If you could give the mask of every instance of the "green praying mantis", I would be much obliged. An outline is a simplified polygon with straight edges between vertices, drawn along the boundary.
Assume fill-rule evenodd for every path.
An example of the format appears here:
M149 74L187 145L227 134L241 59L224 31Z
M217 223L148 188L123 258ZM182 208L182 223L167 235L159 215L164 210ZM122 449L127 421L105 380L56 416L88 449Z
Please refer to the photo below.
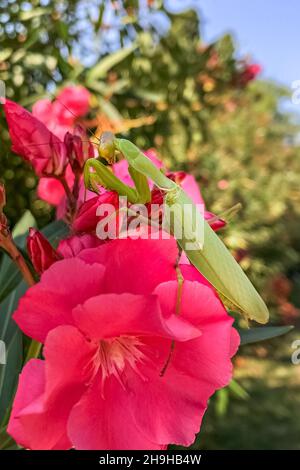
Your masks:
M268 310L264 302L240 266L204 218L197 207L182 188L168 177L160 170L152 162L140 149L131 142L122 138L116 138L112 133L106 132L101 137L98 148L99 156L109 163L114 163L116 151L120 152L127 161L129 166L129 172L134 183L134 187L129 187L118 179L104 163L97 159L87 159L84 170L84 179L86 187L96 192L98 185L117 192L121 196L127 197L128 201L133 204L139 203L144 204L151 201L151 193L149 187L148 180L152 180L154 184L164 192L164 201L169 213L168 220L164 220L164 226L176 239L179 246L186 254L192 264L215 288L226 307L233 311L239 312L247 319L256 321L260 323L267 323L269 316ZM204 229L202 234L196 230L200 225ZM182 236L176 237L179 228Z

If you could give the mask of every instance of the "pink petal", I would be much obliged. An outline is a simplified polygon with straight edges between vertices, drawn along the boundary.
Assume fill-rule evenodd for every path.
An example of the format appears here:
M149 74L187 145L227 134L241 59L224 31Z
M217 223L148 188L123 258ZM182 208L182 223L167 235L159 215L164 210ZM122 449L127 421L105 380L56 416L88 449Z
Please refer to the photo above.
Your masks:
M88 342L78 329L70 325L64 325L51 330L47 336L43 352L45 359L45 370L46 378L45 399L54 402L61 392L66 394L67 390L72 391L73 396L77 396L79 398L86 388L86 384L91 380L94 371L90 366L93 362L93 358L97 350L97 345Z
M89 110L90 104L90 98L91 96L88 90L84 87L80 85L72 85L63 88L61 92L57 95L57 99L55 100L53 104L57 120L58 120L61 125L73 126L77 118L81 117L87 114Z
M162 445L150 441L136 426L128 408L128 392L122 388L121 384L112 376L105 382L105 397L101 398L101 390L102 386L100 379L96 380L87 392L72 410L70 416L68 423L68 434L76 449L81 450L128 450L135 449L150 450L161 449Z
M44 177L39 180L37 192L38 192L38 197L52 205L57 206L65 202L66 196L64 189L61 183L58 179L49 177ZM71 190L74 182L74 175L69 164L66 169L65 176L67 183ZM65 214L65 207L64 212Z
M106 272L103 287L103 291L116 293L129 292L139 294L144 294L151 293L158 284L168 280L176 279L176 275L175 264L178 252L175 239L162 240L140 239L135 240L127 239L111 240L95 249L85 250L80 253L79 257L88 263L95 262L102 264L106 266Z
M195 204L200 204L204 206L204 201L200 192L199 185L195 179L193 175L186 174L185 178L181 181L181 186Z
M72 258L56 262L43 274L39 283L29 289L21 299L18 308L12 317L25 333L38 341L43 342L50 330L60 325L73 323L72 310L76 305L82 303L90 297L101 293L101 283L104 273L104 267L99 265L88 265L82 261L76 258Z
M195 439L195 434L199 432L201 421L207 405L207 397L212 394L214 390L212 386L205 382L201 383L197 380L174 369L171 363L163 376L155 368L143 367L143 377L133 372L127 378L128 395L127 412L132 414L134 420L141 433L151 441L167 445L172 443L187 446L193 443Z
M183 287L181 305L180 316L198 327L202 332L202 336L185 344L184 349L180 343L176 344L172 360L173 367L186 374L199 380L212 384L215 390L228 384L232 375L232 365L230 359L234 352L235 353L239 343L239 338L232 326L233 318L228 315L225 309L215 293L211 288L196 282L185 281ZM158 286L155 292L159 296L161 307L165 314L172 313L175 307L177 288L177 283L169 282Z
M165 337L183 341L200 336L201 332L190 324L172 314L168 319L163 319L160 310L156 297L151 295L147 296L128 294L104 294L89 299L82 305L77 306L73 311L74 318L77 325L89 338L98 340L100 339L118 337L122 335L133 335L137 336L152 335Z
M123 159L116 163L113 167L114 174L123 182L128 185L132 187L134 184L131 177L130 176L128 170L128 164L127 160ZM144 154L154 163L157 168L161 168L162 167L162 163L157 156L157 155L154 149L150 149L144 152ZM151 187L153 186L153 182L149 182Z
M60 411L61 403L57 403L52 412L44 408L43 398L43 394L45 386L45 365L44 361L35 359L28 362L25 366L20 376L18 388L13 407L7 431L14 438L18 444L30 449L69 449L71 444L66 434L66 419L64 423Z
M58 246L57 251L63 258L69 258L76 257L79 253L85 249L94 248L102 244L102 241L98 239L95 235L87 234L81 235L75 235L61 241Z
M61 182L54 178L48 178L44 177L39 180L37 191L38 197L52 205L57 206L61 201L65 195L65 192Z

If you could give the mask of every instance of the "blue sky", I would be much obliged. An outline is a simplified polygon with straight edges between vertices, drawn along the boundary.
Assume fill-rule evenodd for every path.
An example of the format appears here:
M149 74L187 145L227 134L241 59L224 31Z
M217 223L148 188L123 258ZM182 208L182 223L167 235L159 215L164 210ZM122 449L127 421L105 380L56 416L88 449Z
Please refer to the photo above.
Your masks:
M242 54L248 54L263 67L263 77L273 79L289 87L294 80L300 80L300 0L294 0L173 0L167 0L166 4L173 10L181 10L191 6L196 6L200 13L202 20L202 35L207 42L226 32L232 32L235 38L238 52ZM300 113L300 106L290 104L289 108Z

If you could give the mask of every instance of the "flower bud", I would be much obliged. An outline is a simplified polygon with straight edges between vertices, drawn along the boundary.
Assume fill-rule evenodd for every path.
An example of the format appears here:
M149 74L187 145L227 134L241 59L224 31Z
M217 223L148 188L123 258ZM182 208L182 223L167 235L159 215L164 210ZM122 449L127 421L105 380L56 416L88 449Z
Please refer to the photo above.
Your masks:
M115 209L117 211L119 207L119 198L117 193L108 191L98 196L96 196L83 203L78 212L73 223L72 227L74 231L79 232L87 232L96 231L97 223L103 218L97 215L97 211L98 207L102 204L108 204L112 205Z
M30 228L29 233L27 240L27 250L35 270L39 275L49 268L52 264L60 259L59 254L54 249L46 238L37 230L33 228Z
M81 172L84 166L86 159L94 157L94 150L93 146L91 142L84 141L86 138L86 134L84 130L80 126L76 126L73 134L67 132L65 135L64 141L67 151L68 158L74 173Z

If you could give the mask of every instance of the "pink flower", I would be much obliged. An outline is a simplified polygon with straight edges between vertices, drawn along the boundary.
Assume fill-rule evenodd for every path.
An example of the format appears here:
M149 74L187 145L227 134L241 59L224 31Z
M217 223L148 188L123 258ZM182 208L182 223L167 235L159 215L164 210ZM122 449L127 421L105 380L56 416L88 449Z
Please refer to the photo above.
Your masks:
M33 228L30 228L29 233L27 240L27 248L29 256L32 262L34 269L39 275L49 268L52 264L61 258L51 245L47 239L43 236L41 232Z
M21 156L27 161L31 163L35 171L38 176L59 176L63 174L68 162L65 144L59 140L59 138L51 132L48 129L43 123L34 117L31 113L12 101L6 100L4 107L5 112L12 144L12 150L16 153Z
M50 130L62 140L63 140L66 133L71 131L75 125L78 118L85 116L88 113L90 105L90 94L87 89L81 86L67 86L59 93L54 101L47 99L38 100L33 106L32 111L33 115L43 122L48 128Z
M90 102L91 96L88 90L84 87L80 85L71 85L63 88L61 92L57 95L57 99L54 101L53 105L55 109L55 113L58 121L67 125L74 126L75 123L78 117L83 117L88 113L90 106Z
M252 63L254 64L246 64L245 67L241 73L240 73L238 81L240 85L244 86L249 82L255 79L258 74L262 72L262 67L258 64Z
M214 291L192 266L181 266L184 281L182 295L179 303L175 262L178 254L175 240L115 240L95 248L82 251L77 258L58 261L43 274L40 282L27 291L13 317L26 334L44 343L44 360L32 360L27 363L22 372L7 432L20 444L29 449L104 449L161 449L172 443L188 446L193 442L209 399L215 390L228 384L232 375L231 357L237 349L239 338L226 311Z

